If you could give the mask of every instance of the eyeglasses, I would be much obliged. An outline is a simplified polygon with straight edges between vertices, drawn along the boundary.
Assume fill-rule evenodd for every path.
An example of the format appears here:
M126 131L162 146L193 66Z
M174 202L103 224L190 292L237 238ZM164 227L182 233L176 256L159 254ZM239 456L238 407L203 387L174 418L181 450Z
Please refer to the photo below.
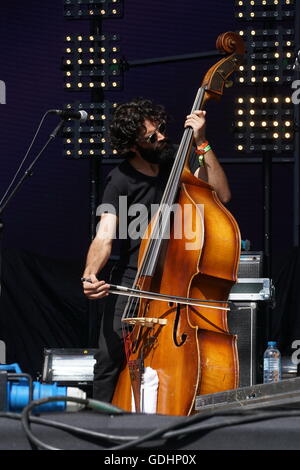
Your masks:
M157 132L161 133L159 134L164 134L166 130L166 124L163 120L163 122L161 122L154 132L145 138L144 137L144 141L145 141L148 143L154 144L157 140Z

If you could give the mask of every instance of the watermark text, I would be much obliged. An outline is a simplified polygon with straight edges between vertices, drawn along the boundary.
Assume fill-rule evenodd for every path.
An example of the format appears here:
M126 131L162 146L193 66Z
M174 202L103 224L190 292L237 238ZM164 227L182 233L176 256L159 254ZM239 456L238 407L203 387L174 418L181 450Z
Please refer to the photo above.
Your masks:
M4 81L0 80L0 104L6 104L6 85Z
M118 217L118 226L116 231L112 232L111 224L103 218L97 226L97 237L103 239L113 239L117 238L120 240L132 239L130 240L149 239L158 240L160 239L169 240L172 238L178 240L185 240L185 250L194 250L201 249L203 245L204 219L204 206L201 204L191 204L187 203L182 205L175 203L171 205L165 204L151 204L150 208L143 204L139 203L128 206L127 196L119 196L119 201L117 209L113 204L100 204L97 209L96 215L100 216L105 213L112 214Z

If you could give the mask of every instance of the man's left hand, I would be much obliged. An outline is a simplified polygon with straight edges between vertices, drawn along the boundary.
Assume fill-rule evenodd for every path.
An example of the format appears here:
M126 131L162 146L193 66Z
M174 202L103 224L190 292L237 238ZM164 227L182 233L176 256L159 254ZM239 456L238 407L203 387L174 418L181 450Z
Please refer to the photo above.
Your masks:
M185 122L184 127L190 127L193 129L194 133L194 137L195 143L197 146L202 144L206 139L205 135L206 127L206 121L205 117L206 115L206 111L199 110L195 110L192 114L188 115Z

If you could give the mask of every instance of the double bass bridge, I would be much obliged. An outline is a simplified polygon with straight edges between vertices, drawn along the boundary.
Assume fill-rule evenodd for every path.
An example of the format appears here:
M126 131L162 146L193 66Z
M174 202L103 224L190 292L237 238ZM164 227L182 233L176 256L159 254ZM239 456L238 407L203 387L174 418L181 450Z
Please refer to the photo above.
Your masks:
M131 325L152 328L157 325L161 326L165 326L169 320L165 319L158 318L152 317L133 317L131 318L127 318L123 319L123 323L124 322Z

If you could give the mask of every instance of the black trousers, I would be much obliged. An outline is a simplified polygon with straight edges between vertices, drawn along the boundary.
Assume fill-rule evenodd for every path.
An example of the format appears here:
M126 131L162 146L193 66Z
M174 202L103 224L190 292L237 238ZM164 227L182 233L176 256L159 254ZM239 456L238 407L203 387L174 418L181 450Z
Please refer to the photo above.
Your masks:
M99 348L95 356L96 362L94 367L93 398L101 401L110 402L112 398L120 370L125 359L122 325L121 319L128 300L125 296L110 294L105 300L104 310L101 321L99 339ZM126 270L113 268L110 278L110 283L131 287L135 278L136 270L127 268Z

